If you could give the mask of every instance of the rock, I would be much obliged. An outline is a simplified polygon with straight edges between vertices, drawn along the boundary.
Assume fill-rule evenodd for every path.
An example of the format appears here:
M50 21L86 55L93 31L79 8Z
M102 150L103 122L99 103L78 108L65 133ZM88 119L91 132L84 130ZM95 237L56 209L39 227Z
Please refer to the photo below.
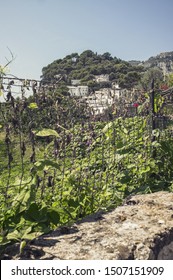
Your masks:
M133 196L125 201L123 205L118 207L112 211L107 213L100 212L89 216L78 222L71 227L61 227L49 234L39 237L26 246L22 255L10 254L8 249L4 254L4 258L17 259L48 259L71 260L93 260L97 259L106 260L130 260L134 259L143 260L157 260L155 259L173 260L173 193L163 192Z

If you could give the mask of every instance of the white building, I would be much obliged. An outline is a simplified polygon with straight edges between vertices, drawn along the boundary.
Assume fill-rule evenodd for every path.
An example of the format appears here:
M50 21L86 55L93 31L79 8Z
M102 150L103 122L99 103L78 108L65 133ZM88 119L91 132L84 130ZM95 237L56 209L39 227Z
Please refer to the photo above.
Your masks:
M119 99L120 98L122 94L122 90L117 83L112 83L112 92L115 98Z
M94 115L101 114L110 106L114 103L114 98L112 90L108 88L104 88L102 89L97 91L96 90L94 94L87 96L83 97L83 98L88 105L92 111Z
M105 82L109 82L109 75L108 74L104 75L103 74L101 75L95 75L95 81L98 83Z
M76 86L80 84L81 80L77 79L72 79L71 81L71 85L74 86Z
M69 92L71 96L81 97L86 96L88 95L89 91L88 86L68 86Z

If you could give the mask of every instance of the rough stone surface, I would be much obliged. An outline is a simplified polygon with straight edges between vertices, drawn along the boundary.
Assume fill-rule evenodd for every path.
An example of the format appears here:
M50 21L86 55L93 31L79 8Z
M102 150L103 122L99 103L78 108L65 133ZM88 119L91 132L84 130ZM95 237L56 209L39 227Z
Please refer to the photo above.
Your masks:
M92 260L96 259L105 260L127 260L133 259L144 260L165 259L173 260L173 193L163 192L158 192L153 194L137 195L127 199L123 205L108 213L97 213L86 218L70 227L61 227L49 234L39 237L26 246L22 255L18 255L19 249L19 245L17 244L7 248L1 259L48 259L71 260Z

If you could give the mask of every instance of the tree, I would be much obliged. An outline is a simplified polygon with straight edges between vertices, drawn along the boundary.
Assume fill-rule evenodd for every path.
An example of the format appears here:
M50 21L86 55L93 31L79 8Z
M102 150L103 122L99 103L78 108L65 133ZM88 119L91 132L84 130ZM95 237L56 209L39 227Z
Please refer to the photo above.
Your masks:
M43 73L42 77L42 81L44 84L51 83L55 81L54 77L59 74L65 74L68 76L66 82L72 79L82 79L86 84L94 78L92 75L96 75L109 74L110 76L110 81L119 79L121 74L125 75L129 73L134 71L140 74L143 70L134 68L132 65L125 61L120 60L115 57L114 58L107 52L102 55L95 53L90 50L87 50L79 55L76 53L69 55L62 59L56 60L47 66L43 68L42 73ZM72 61L72 58L75 58L75 62ZM125 80L128 82L128 79ZM94 87L95 89L95 84Z
M109 52L105 52L102 56L103 59L108 60L113 60L113 59L110 53Z
M163 82L163 77L164 79L162 71L159 68L155 67L153 68L152 68L146 71L141 79L141 83L142 87L145 91L149 91L151 89L151 85L154 78L155 89L156 87L156 89L160 88L160 86Z
M111 72L109 76L110 81L112 81L116 79L117 77L116 73L112 72Z
M130 71L132 72L128 72L124 77L123 86L125 88L131 89L132 88L136 85L137 85L139 81L141 76L140 75L140 74L135 71Z
M93 51L89 50L84 51L82 54L81 52L80 58L87 57L91 57L95 55Z

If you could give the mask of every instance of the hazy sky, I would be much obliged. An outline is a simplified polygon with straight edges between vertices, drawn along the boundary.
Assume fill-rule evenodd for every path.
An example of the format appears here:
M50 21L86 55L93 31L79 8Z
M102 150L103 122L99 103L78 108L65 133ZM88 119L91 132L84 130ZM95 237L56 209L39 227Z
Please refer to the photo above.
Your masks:
M10 59L9 47L16 57L15 61L10 66L10 73L22 78L40 78L42 68L55 60L63 57L74 52L80 53L88 49L101 54L105 52L110 52L112 56L127 60L144 60L165 51L173 51L173 0L7 0L0 0L0 65L5 64L5 57Z

